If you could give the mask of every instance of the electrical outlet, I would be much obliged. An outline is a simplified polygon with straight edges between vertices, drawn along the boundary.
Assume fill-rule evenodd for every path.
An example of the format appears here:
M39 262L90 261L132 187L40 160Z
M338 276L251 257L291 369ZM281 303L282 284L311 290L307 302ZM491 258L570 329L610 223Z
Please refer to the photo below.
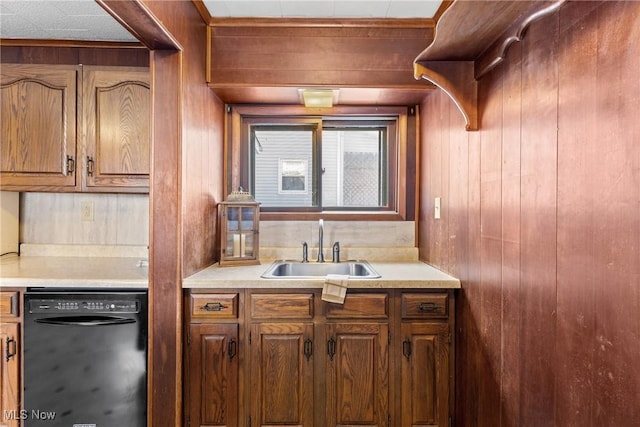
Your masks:
M82 221L94 221L94 203L89 201L85 202L81 202L80 206L81 212L81 217Z

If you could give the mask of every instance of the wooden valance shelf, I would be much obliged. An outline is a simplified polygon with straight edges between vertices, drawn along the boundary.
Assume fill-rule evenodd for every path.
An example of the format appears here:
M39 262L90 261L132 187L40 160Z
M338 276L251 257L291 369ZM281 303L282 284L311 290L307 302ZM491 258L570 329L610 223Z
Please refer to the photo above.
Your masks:
M478 130L477 97L477 80L504 60L507 50L512 43L522 40L529 25L533 22L556 11L566 0L540 1L470 1L458 0L453 2L443 14L437 23L433 42L417 56L414 62L414 76L417 80L425 79L442 89L454 102L464 117L467 131Z

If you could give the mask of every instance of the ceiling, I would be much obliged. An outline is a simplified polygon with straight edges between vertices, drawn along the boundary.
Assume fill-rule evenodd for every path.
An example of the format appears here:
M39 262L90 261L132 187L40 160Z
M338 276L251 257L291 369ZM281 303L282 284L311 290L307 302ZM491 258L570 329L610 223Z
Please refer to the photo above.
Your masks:
M109 15L93 0L1 0L0 5L0 38L7 39L68 40L87 41L136 42L135 38ZM274 18L368 18L373 19L396 18L433 18L442 0L246 0L202 0L213 18L241 17Z
M212 17L253 17L276 18L432 18L440 5L441 1L414 0L288 0L202 0Z
M93 0L1 0L0 5L0 37L4 39L72 40L77 41L102 41L125 42L137 42L137 40Z

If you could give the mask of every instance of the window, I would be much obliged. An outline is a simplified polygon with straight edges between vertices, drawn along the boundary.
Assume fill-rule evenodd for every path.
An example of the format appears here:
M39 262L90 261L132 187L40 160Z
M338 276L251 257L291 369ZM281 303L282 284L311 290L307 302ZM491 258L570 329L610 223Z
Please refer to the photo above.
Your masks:
M325 208L337 208L341 207L358 208L380 208L387 207L389 191L388 184L388 148L386 127L364 125L360 127L345 127L339 126L324 129L322 135L322 203Z
M308 194L307 175L307 171L308 159L280 159L278 172L279 180L279 194Z
M231 189L241 186L249 190L260 204L262 212L302 213L321 212L385 212L396 215L399 211L400 201L399 187L404 169L399 166L401 137L405 132L400 132L402 114L388 114L386 110L379 114L337 114L322 116L286 115L276 116L266 107L235 107L241 110L250 110L252 114L240 114L232 115L238 130L228 146L228 182ZM263 115L255 114L256 110L272 113ZM285 108L288 112L295 107Z

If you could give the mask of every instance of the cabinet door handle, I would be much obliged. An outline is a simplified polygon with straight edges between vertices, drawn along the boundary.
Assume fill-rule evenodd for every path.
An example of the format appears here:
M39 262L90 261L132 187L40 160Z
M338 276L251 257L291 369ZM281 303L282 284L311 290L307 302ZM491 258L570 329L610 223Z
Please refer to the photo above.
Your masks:
M422 312L432 313L437 312L439 308L437 304L433 302L423 302L418 306L418 310Z
M334 338L333 337L329 339L327 343L328 354L330 358L330 360L333 360L333 358L336 352L336 342Z
M5 355L7 363L11 358L15 356L17 352L17 342L15 339L7 337L6 340Z
M311 360L310 359L313 353L313 343L308 337L304 342L304 354L307 360Z
M88 156L87 157L87 173L89 176L93 176L94 170L94 161L92 157Z
M228 355L230 359L232 359L236 356L237 352L237 343L235 339L230 339L228 345Z
M412 351L411 341L409 339L405 339L403 342L403 344L402 351L404 356L409 360L411 355Z
M219 302L210 302L205 304L202 308L203 310L208 311L220 311L225 308L226 308L224 305Z
M66 161L66 163L67 175L74 172L75 170L75 161L73 157L71 156L67 156Z

